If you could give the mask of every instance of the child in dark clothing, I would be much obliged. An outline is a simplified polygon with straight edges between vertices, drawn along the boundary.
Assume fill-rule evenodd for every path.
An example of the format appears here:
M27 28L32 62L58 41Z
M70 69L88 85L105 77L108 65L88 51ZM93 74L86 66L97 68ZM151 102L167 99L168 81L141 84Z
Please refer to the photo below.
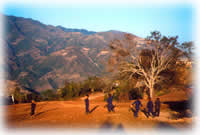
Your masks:
M138 97L137 100L131 104L131 106L132 108L135 103L135 106L134 117L138 117L138 113L140 108L140 106L142 106L141 102L140 101Z
M155 102L155 116L159 116L160 112L160 99L158 97Z
M35 111L36 105L34 100L32 100L31 107L31 116L35 114Z
M85 100L86 113L87 115L89 112L89 95L87 93Z
M149 100L147 104L148 114L149 117L151 112L152 117L153 115L154 117L153 108L153 103L150 97Z
M107 100L107 106L108 112L112 112L110 111L114 112L114 107L112 103L113 97L110 93L109 96Z

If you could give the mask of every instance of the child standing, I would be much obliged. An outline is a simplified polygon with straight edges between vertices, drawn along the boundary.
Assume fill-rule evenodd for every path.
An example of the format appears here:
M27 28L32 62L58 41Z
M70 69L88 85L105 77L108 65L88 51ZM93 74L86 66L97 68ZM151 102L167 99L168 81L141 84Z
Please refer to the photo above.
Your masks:
M151 112L152 117L154 117L153 108L153 103L150 97L149 100L147 104L148 114L149 117Z
M159 116L160 112L160 99L158 97L155 102L155 116Z
M84 101L85 101L85 104L86 114L90 113L89 112L89 95L87 94Z
M31 116L35 114L35 111L36 105L34 100L32 100L31 107Z

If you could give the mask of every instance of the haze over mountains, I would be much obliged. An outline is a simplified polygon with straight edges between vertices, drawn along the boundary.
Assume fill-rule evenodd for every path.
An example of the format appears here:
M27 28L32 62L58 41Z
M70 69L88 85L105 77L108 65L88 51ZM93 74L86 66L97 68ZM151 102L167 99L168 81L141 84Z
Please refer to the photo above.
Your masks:
M6 61L7 65L7 75L8 75L6 79L18 82L20 85L34 89L38 91L49 89L55 89L63 86L63 85L66 80L71 81L83 80L90 76L98 76L103 74L105 69L105 63L109 56L108 45L110 41L117 38L122 39L125 33L118 31L96 32L83 29L73 29L65 28L61 26L56 26L46 25L34 20L20 17L10 16L5 16L5 22L6 28L5 37L5 43L7 50L7 57Z

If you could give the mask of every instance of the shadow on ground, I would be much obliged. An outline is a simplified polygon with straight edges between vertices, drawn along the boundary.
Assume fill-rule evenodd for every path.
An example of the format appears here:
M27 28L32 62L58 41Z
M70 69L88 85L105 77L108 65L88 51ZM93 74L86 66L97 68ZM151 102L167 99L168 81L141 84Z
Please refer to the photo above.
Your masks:
M191 100L185 100L181 101L173 101L163 102L163 104L167 104L171 110L177 112L177 113L172 115L172 118L176 119L181 118L188 117L192 117L192 107Z
M35 117L40 115L46 112L52 111L57 109L58 108L54 108L52 109L46 110L35 114Z
M91 113L96 110L99 106L98 104L97 106L96 106L92 109L91 109L89 113Z
M146 117L147 119L149 117L146 109L145 108L140 110ZM134 113L137 111L132 108L128 108L130 109L128 110L133 112L133 117L134 115Z

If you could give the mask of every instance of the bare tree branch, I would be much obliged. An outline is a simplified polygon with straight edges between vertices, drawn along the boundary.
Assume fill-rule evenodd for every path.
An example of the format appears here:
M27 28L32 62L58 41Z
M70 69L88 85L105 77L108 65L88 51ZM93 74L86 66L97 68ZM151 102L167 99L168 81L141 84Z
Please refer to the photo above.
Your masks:
M135 75L139 75L143 79L145 84L150 90L150 94L151 98L153 96L154 86L156 83L160 82L161 78L162 78L160 74L164 71L168 69L170 65L178 56L176 52L175 53L176 48L174 47L178 45L177 38L179 37L170 37L162 36L159 31L155 31L143 41L147 47L146 52L145 50L140 48L141 44L141 43L138 42L136 37L130 34L126 34L124 39L120 41L121 40L115 40L110 43L110 49L112 50L113 56L114 57L116 58L118 63L114 63L118 66L119 74L120 74L124 76L127 76L128 79L132 79Z

